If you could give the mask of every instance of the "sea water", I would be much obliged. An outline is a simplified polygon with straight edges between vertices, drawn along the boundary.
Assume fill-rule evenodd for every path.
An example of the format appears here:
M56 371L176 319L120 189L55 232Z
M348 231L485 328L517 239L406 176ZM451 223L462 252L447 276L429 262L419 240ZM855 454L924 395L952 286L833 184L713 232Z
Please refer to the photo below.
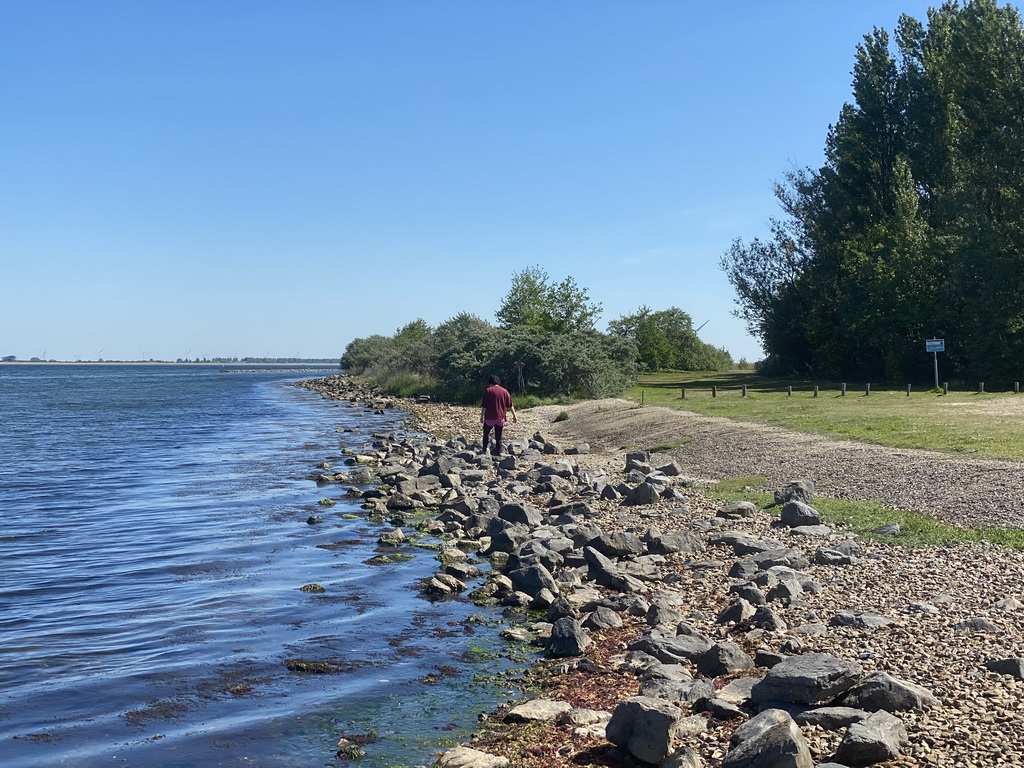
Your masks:
M23 365L0 365L0 760L4 766L346 766L346 757L335 757L339 742L363 744L362 767L413 766L429 764L434 752L469 735L478 712L489 710L511 691L473 682L475 665L487 677L510 666L492 623L465 623L478 608L463 602L428 603L415 586L438 567L431 550L407 548L408 560L371 566L382 527L369 521L341 486L319 486L310 479L321 461L342 469L344 448L365 449L377 432L404 433L403 413L378 414L330 401L288 383L317 375L286 371L225 371L214 365ZM295 660L330 662L331 674L291 671ZM307 594L300 587L316 583L327 591ZM321 524L306 523L313 513L325 518Z

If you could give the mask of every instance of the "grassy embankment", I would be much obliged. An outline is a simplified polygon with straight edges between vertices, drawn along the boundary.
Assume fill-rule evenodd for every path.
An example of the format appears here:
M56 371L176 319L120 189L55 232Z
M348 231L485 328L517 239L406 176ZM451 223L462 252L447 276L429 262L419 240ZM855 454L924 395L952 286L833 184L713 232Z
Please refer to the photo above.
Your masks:
M905 389L881 389L874 385L866 396L864 384L849 383L844 397L838 383L768 379L743 370L721 373L663 373L644 376L623 396L648 405L661 405L744 421L764 422L802 431L902 448L925 448L967 458L988 458L1024 461L1024 394L951 391L946 395L934 390L914 392L908 397ZM865 534L885 522L898 521L905 532L897 540L910 545L961 543L988 540L1024 550L1024 530L998 529L967 530L942 523L924 515L889 509L873 503L818 498L814 504L828 521ZM766 506L772 502L771 496L752 492L744 488L761 484L762 478L739 478L712 489L713 494L726 500L745 498ZM812 396L815 383L819 385L818 397ZM712 386L718 387L717 397L712 397ZM748 396L740 395L745 384ZM786 391L792 385L792 397Z

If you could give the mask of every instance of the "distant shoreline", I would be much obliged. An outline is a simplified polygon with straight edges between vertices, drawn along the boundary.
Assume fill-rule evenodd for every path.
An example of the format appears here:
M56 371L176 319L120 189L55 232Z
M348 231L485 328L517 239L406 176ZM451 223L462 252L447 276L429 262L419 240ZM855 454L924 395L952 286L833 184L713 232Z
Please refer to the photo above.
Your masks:
M149 361L18 361L0 361L0 366L132 366L200 366L223 367L244 367L251 368L255 366L271 368L296 367L307 367L313 369L336 368L340 369L337 363L266 363L244 362L231 363L197 362Z

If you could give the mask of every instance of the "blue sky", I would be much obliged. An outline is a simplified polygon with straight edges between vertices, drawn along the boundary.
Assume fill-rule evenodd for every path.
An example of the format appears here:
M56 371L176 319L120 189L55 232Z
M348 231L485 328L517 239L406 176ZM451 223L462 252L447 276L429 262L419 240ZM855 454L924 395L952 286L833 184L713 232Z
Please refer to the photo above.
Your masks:
M767 219L779 212L770 185L790 168L820 165L826 131L849 96L854 47L875 25L893 31L901 12L924 20L930 3L913 0L743 0L727 3L583 0L37 0L0 0L0 353L61 359L173 359L189 356L339 356L351 338L393 331L419 316L433 326L464 310L491 321L514 272L539 264L555 281L571 274L605 309L598 327L645 304L656 310L676 306L690 313L704 340L754 361L762 352L733 313L733 292L716 264L733 239L765 235Z

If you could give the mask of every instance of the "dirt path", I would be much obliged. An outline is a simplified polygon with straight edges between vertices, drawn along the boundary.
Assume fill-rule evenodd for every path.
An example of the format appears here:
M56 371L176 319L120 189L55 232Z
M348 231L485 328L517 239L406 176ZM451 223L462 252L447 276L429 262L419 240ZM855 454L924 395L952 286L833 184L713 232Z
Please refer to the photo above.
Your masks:
M658 406L638 407L633 401L607 399L568 406L550 406L527 411L530 419L544 424L543 430L564 443L586 442L603 451L633 447L646 450L658 446L674 446L666 452L694 476L716 480L758 476L764 477L763 488L770 491L793 479L806 478L813 480L823 496L861 500L876 500L890 507L926 513L947 522L970 527L994 526L1024 528L1024 463L999 460L966 460L931 451L893 448L790 431L778 427L714 417ZM550 423L556 414L564 409L571 417L566 421Z

